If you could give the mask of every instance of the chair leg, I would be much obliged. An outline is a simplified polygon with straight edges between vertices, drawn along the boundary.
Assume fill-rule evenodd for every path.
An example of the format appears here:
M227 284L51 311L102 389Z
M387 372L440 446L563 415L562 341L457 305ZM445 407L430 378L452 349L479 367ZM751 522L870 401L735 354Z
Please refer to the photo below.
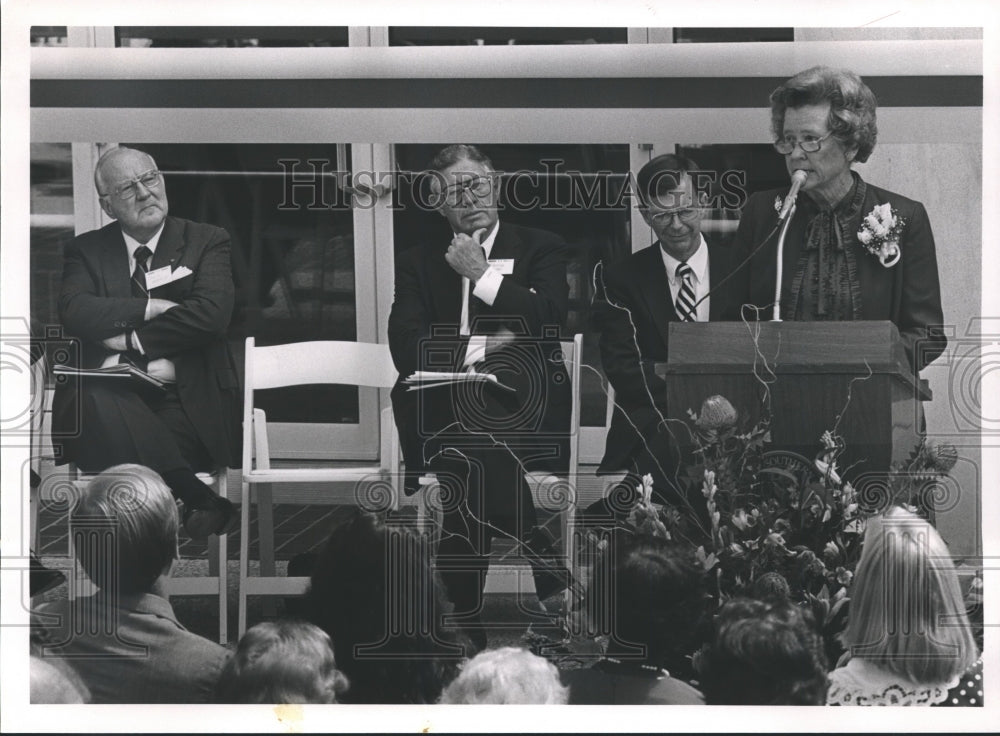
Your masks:
M258 488L257 505L260 572L261 577L276 577L274 530L273 496L271 484L260 484ZM273 597L267 596L262 599L262 612L265 617L277 617L277 605Z
M218 586L219 624L219 642L226 645L228 637L228 581L227 558L228 542L226 534L210 537L208 543L208 551L209 577L217 579Z
M250 484L244 481L242 485L241 501L240 550L239 564L240 576L238 592L238 637L242 637L246 630L247 616L247 585L249 565L249 524L250 502Z

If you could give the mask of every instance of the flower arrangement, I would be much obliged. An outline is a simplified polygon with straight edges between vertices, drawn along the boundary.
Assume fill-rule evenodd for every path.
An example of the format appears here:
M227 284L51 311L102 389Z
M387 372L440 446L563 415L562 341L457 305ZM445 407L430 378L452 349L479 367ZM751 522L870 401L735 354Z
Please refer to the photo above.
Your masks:
M892 207L889 203L877 205L863 220L860 228L857 233L858 239L867 252L876 257L883 267L889 268L895 265L899 260L901 255L899 244L905 222Z
M740 429L737 412L723 396L706 398L698 414L691 412L696 461L686 468L681 483L699 490L705 505L656 505L652 499L652 477L646 476L637 490L638 498L625 524L632 533L657 535L694 546L697 557L713 578L714 596L719 604L733 596L781 595L810 607L823 633L831 662L839 656L838 635L846 624L848 592L861 551L867 517L893 504L926 507L921 498L954 466L957 456L954 447L926 442L915 449L908 462L894 466L886 491L877 499L861 499L852 484L841 479L835 462L844 442L827 431L820 440L822 448L814 461L789 453L766 452L770 439L766 421L748 430Z

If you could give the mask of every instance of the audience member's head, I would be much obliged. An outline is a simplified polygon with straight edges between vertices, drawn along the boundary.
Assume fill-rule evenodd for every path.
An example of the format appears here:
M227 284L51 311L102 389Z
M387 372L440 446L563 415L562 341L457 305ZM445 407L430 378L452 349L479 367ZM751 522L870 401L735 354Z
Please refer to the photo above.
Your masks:
M446 704L566 704L569 690L561 684L558 670L551 662L524 649L511 647L482 651L463 666L459 675L444 690L440 702Z
M931 524L906 510L897 507L869 520L861 556L850 593L850 610L844 640L853 657L863 659L917 683L939 683L948 681L965 671L975 663L978 653L969 623L957 575L948 547Z
M33 653L30 657L30 704L81 704L90 702L89 690L70 665L61 660L44 658Z
M715 638L702 660L702 689L708 705L818 705L824 703L828 683L821 639L813 624L811 615L787 600L773 598L768 600L734 599L724 604L717 616Z
M603 582L597 577L589 592L589 609L609 611L613 644L623 651L639 647L645 650L644 663L666 668L673 674L684 677L687 673L684 661L698 646L697 633L705 614L707 604L704 569L690 550L660 537L645 535L619 534L609 551L612 555L610 580Z
M337 664L351 682L343 702L358 703L434 703L455 672L463 651L440 625L445 606L442 590L432 571L426 540L402 528L389 526L372 515L355 510L347 520L334 529L319 556L311 580L308 603L311 618L333 641Z
M347 678L337 670L331 643L328 635L313 624L291 620L279 620L258 624L246 632L220 678L218 701L224 703L307 703L326 704L337 703L338 697L349 688Z
M169 488L157 473L142 465L124 464L106 469L90 482L72 513L74 532L99 537L108 533L116 542L110 546L96 539L76 546L77 555L81 565L94 584L103 590L111 590L116 583L119 593L148 593L160 577L168 574L177 555L178 514L176 504Z

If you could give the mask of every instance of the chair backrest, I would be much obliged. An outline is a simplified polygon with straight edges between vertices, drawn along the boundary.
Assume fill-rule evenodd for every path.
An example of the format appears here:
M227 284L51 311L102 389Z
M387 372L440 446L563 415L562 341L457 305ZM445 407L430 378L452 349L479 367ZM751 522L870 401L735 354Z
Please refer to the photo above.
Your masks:
M249 468L253 450L251 434L254 390L311 384L339 384L388 389L395 385L397 375L388 345L347 341L312 341L257 347L253 337L247 337L245 347L245 361L243 423L244 433L243 460L245 468Z
M385 388L390 388L395 384L397 373L393 365L388 345L345 341L312 341L261 347L256 347L253 336L246 340L246 385L255 390L309 384L341 384Z

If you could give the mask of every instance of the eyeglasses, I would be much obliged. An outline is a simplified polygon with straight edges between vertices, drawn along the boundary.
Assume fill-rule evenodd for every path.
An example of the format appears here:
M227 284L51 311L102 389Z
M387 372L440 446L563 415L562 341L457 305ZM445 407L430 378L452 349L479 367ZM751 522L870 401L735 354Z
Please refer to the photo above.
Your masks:
M666 212L659 212L655 213L647 209L650 219L657 225L665 225L670 223L675 215L684 223L689 223L697 220L701 213L700 209L694 208L685 208Z
M462 203L467 193L471 193L473 197L477 199L488 196L492 192L493 186L493 177L475 176L467 180L447 187L439 196L439 201L450 206L455 206Z
M137 185L141 183L146 189L158 189L161 184L161 172L155 168L116 186L109 195L102 195L106 197L113 195L124 201L130 200L136 197L138 192Z
M821 148L821 142L831 136L833 133L832 131L821 137L809 136L805 136L802 140L798 141L791 137L787 137L773 144L775 149L782 155L788 155L792 153L797 145L805 152L809 153L818 152Z

